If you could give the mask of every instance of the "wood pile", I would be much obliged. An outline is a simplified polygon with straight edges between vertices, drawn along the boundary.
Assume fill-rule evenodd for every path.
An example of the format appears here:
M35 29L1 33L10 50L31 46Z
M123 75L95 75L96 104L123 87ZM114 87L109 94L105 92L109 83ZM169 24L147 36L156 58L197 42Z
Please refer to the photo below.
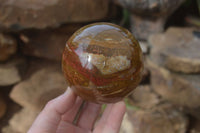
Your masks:
M128 108L121 127L120 133L200 133L200 41L200 31L196 28L170 27L164 32L164 24L169 15L184 1L182 0L173 0L177 2L170 3L170 0L156 0L152 1L148 0L134 0L130 1L124 0L64 0L51 0L47 1L43 0L0 0L0 133L25 133L47 102L61 94L66 90L67 86L61 68L61 61L63 49L70 36L78 29L86 24L101 21L112 22L119 21L119 17L123 10L121 7L126 8L130 13L130 29L135 36L139 39L144 55L144 64L145 64L142 82L134 92L124 100ZM123 20L118 24L124 24ZM147 15L144 15L147 10Z

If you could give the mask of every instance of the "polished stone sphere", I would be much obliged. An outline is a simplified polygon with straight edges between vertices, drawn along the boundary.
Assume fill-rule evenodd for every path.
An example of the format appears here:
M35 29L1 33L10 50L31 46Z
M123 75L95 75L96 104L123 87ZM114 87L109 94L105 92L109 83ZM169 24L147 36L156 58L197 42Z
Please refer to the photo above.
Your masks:
M141 49L137 41L129 31L117 25L109 23L95 23L83 27L74 33L71 37L67 42L66 46L63 53L62 64L62 68L66 79L69 85L75 93L81 97L85 100L91 101L97 103L111 103L119 101L132 92L140 82L142 75L143 66L142 53Z

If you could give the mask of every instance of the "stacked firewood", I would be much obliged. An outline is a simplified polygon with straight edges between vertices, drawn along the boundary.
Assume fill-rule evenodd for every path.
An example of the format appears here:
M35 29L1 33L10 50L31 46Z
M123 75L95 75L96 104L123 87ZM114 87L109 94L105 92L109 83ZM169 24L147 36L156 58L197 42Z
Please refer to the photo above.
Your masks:
M51 0L47 1L43 0L0 0L0 133L25 133L41 110L47 102L61 94L66 90L67 86L63 75L61 66L62 52L69 37L79 28L89 23L100 21L114 22L121 21L116 24L124 24L124 19L121 15L123 9L120 7L126 8L130 13L130 29L139 41L144 55L144 72L142 82L129 97L125 98L127 107L127 111L122 124L120 133L200 133L200 56L199 52L200 48L200 34L199 30L192 28L181 28L171 27L164 31L164 25L167 18L184 0L174 0L175 2L168 0L156 0L152 1L148 0L133 0L131 1L125 0Z

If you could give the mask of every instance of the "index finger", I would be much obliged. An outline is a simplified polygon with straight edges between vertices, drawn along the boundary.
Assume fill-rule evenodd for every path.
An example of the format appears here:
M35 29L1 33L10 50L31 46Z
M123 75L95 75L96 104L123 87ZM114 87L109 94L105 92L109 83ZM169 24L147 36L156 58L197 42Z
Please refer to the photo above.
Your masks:
M106 108L101 118L97 124L94 130L94 133L118 133L121 125L122 120L126 110L126 107L124 102L120 101L120 102L113 104L109 104Z

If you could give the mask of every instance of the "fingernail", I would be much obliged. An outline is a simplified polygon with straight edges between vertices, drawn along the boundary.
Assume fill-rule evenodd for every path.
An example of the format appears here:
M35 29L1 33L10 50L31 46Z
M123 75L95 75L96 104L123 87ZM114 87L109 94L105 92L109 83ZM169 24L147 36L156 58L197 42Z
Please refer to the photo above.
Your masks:
M68 87L65 92L58 97L56 98L61 99L59 98L63 99L62 98L67 96L67 95L71 94L71 90L70 87Z
M73 92L72 91L70 87L68 87L64 93L63 95L69 94Z

